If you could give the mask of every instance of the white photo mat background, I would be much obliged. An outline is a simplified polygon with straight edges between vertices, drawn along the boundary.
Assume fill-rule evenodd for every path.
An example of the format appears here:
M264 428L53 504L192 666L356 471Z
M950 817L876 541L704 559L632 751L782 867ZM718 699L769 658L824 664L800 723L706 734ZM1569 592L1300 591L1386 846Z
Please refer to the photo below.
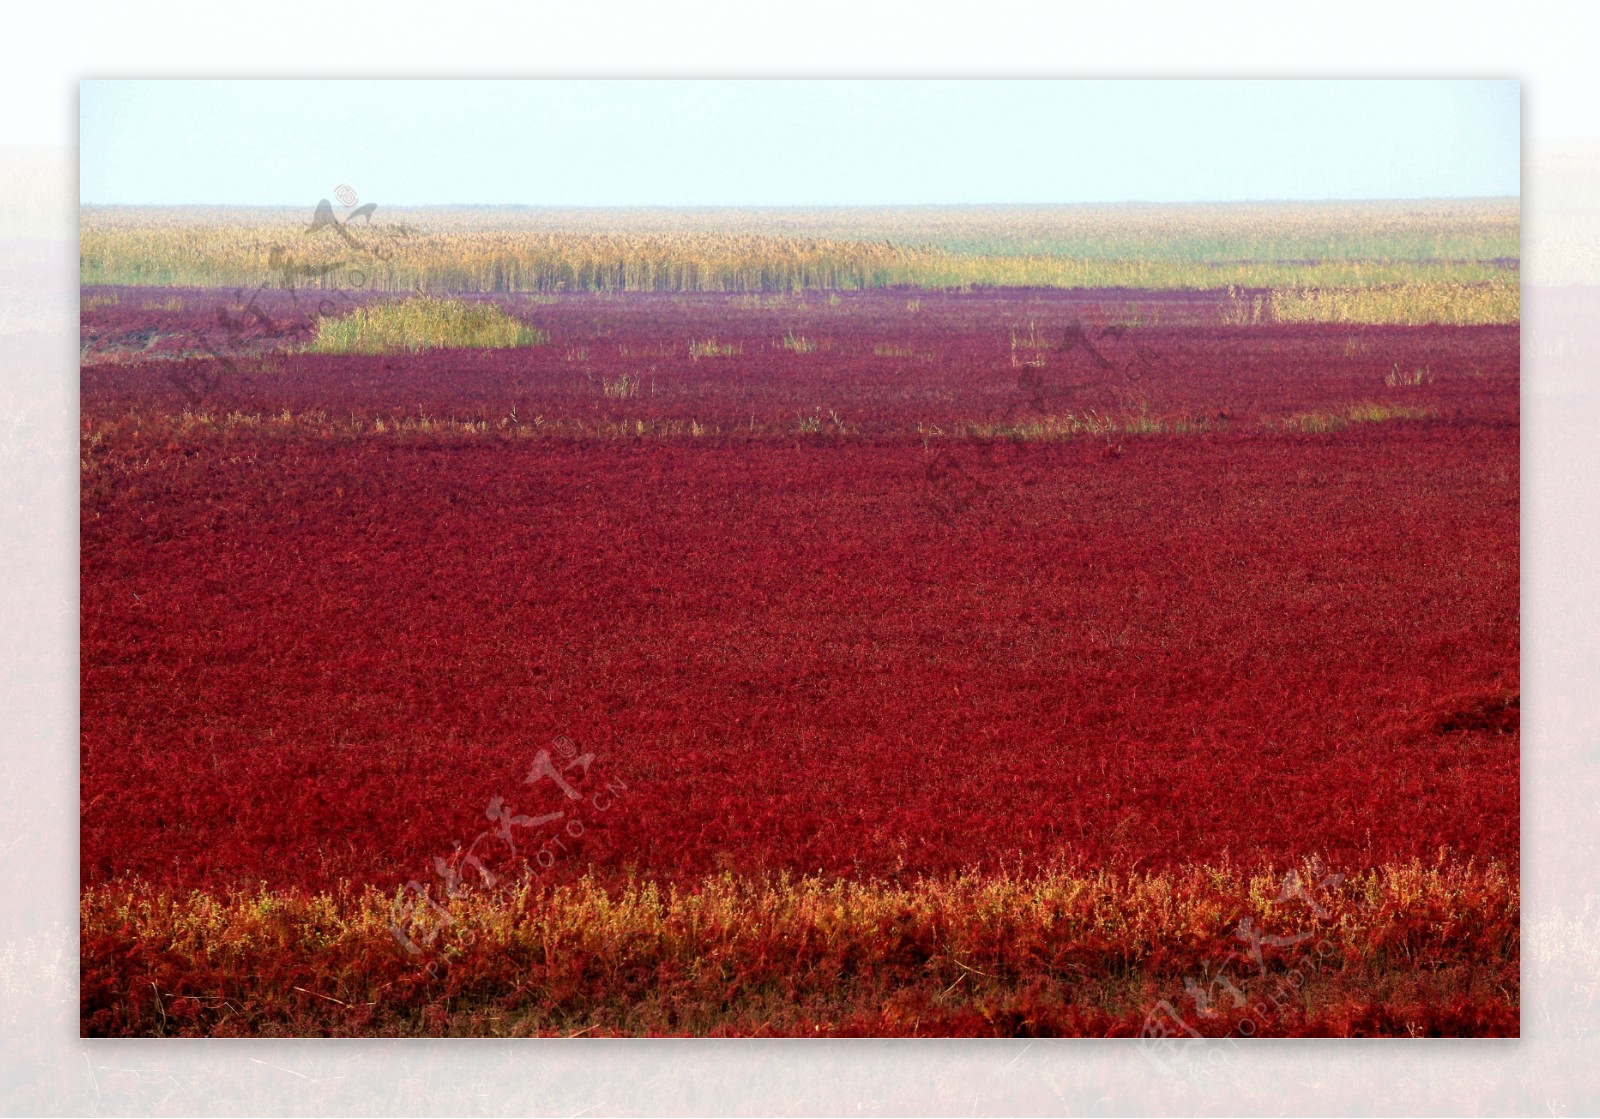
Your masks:
M315 23L356 17L318 6L275 14L262 37L182 30L186 20L153 18L114 44L118 15L74 45L71 34L1 80L10 105L42 105L44 116L1 125L0 195L0 643L0 1109L19 1114L1344 1114L1420 1113L1595 1114L1600 1102L1600 842L1599 591L1593 558L1600 553L1600 226L1600 128L1593 76L1578 74L1558 46L1583 40L1559 5L1513 18L1542 30L1497 38L1473 15L1450 7L1450 29L1394 47L1360 41L1425 22L1356 5L1344 31L1298 27L1300 40L1214 34L1185 15L1094 57L1092 70L1073 69L1084 50L1064 41L1056 64L1008 53L987 27L947 26L877 60L820 7L814 18L833 27L840 56L817 53L814 29L796 30L791 54L775 59L730 45L725 26L673 61L678 73L895 75L1063 76L1257 74L1508 76L1524 79L1523 505L1523 1040L1408 1042L1280 1041L1208 1050L1183 1070L1158 1074L1132 1041L566 1041L560 1042L82 1041L77 1038L77 448L76 81L80 76L274 74L319 64L328 73L427 74L450 57L454 73L663 74L661 48L646 35L623 49L569 12L529 63L480 38L481 64L458 27L448 36L459 52L442 56L429 36L401 37L392 24L425 16L398 8L363 26L388 48L382 59L312 41ZM1015 51L1037 51L1037 36L1012 22ZM875 13L854 18L886 33L897 25ZM570 41L590 44L557 59L551 54ZM1325 58L1350 60L1348 69L1329 73ZM59 18L31 10L21 24ZM273 53L292 38L298 54Z

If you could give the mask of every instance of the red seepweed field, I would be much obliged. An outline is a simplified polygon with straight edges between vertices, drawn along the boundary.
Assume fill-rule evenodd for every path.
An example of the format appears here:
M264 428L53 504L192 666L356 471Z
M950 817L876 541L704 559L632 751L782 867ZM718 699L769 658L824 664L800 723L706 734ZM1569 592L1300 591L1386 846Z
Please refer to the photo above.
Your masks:
M547 336L528 348L367 354L306 352L301 296L272 291L246 316L232 291L85 288L82 387L82 833L84 1033L1304 1034L1517 1033L1518 878L1518 327L1241 322L1229 292L914 290L769 295L616 293L482 297Z

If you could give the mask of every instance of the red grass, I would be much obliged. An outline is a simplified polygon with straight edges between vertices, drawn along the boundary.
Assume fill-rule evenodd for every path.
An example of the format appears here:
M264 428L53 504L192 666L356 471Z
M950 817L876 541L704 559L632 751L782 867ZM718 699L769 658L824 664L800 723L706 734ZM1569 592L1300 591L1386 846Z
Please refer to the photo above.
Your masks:
M136 295L86 314L82 534L82 874L85 887L132 875L161 890L332 889L341 881L393 888L473 849L496 877L696 880L717 871L894 877L1078 863L1153 871L1224 860L1251 868L1317 855L1347 871L1436 856L1518 862L1518 453L1516 328L1223 327L1215 296L1145 297L1131 311L1163 325L1105 333L1130 297L1120 293L921 295L916 314L894 292L747 310L728 297L580 297L511 308L553 334L538 350L388 357L244 353L292 337L287 304L249 335L232 364L127 359ZM1191 421L1203 431L1040 442L953 437L963 427L1090 413ZM1284 432L1281 419L1364 401L1403 405L1421 416L1315 434ZM1058 337L1080 318L1110 367L1058 348L1041 368L1013 363L1012 328ZM524 783L538 751L562 734L595 757L568 800L554 782ZM217 296L187 292L167 328L191 351ZM1302 1032L1390 1032L1381 1007L1302 1023ZM687 342L713 337L743 353L692 361ZM640 424L693 422L704 435L628 435ZM638 397L608 398L599 386L625 372L641 378ZM568 815L493 837L505 815ZM1429 369L1426 384L1384 386L1393 366ZM786 330L820 342L811 354L778 345Z
M808 311L850 356L763 351L749 330L751 360L656 358L657 376L714 421L773 394L808 401L822 384L854 416L891 384L896 391L860 422L880 436L570 441L515 439L178 433L162 427L157 363L84 376L86 428L135 400L144 426L91 449L83 521L83 872L86 883L129 871L168 883L396 881L481 831L489 798L542 809L519 783L537 748L565 733L630 789L625 807L596 822L578 845L582 863L694 875L709 869L935 870L1067 854L1124 865L1320 854L1358 866L1452 850L1516 857L1517 755L1514 722L1478 716L1517 693L1517 442L1513 376L1477 383L1461 367L1515 365L1514 330L1394 331L1397 347L1370 340L1374 370L1427 351L1435 381L1405 394L1452 419L1365 425L1327 436L1276 434L1246 425L1206 434L1070 443L924 441L896 428L932 403L942 415L976 411L981 393L1017 394L1014 371L871 359L886 316L928 329L887 297ZM653 326L659 343L700 334L736 341L727 300L608 300L627 329L589 311L592 338L544 307L557 339L543 351L388 359L297 357L277 379L257 378L265 412L362 404L368 415L417 396L425 414L557 413L580 373L555 353ZM1205 412L1271 388L1282 411L1313 409L1367 374L1342 357L1349 331L1264 328L1211 341L1181 328L1150 332L1140 390L1161 401L1205 393ZM1048 315L992 297L940 304L945 350L1008 349L984 319ZM591 409L629 409L591 390Z

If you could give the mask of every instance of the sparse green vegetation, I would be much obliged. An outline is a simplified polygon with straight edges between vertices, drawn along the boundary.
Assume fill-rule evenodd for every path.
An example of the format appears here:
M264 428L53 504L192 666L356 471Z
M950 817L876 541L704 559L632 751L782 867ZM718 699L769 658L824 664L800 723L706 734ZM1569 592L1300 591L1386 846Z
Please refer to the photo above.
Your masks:
M713 358L721 356L734 356L742 353L742 347L738 344L719 344L714 337L708 339L689 342L689 353L692 360L698 360L704 358Z
M1186 416L1160 416L1142 407L1136 412L1112 414L1091 409L1081 412L1042 416L1014 423L965 425L957 431L958 436L969 437L1026 440L1063 440L1082 437L1105 437L1125 435L1194 434L1212 430L1211 420Z
M617 400L635 398L639 393L640 381L639 376L629 373L623 373L615 378L603 381L604 396Z
M1352 404L1337 411L1308 412L1295 414L1283 419L1284 430L1309 433L1325 433L1341 430L1354 424L1387 422L1391 421L1425 419L1433 415L1433 411L1427 408L1385 404L1369 401Z
M1415 387L1430 383L1433 379L1431 370L1425 366L1404 371L1397 362L1385 376L1385 386L1390 387Z
M1025 335L1014 328L1010 332L1011 363L1013 367L1042 367L1047 363L1043 352L1050 348L1051 342L1038 332L1036 323L1030 321Z

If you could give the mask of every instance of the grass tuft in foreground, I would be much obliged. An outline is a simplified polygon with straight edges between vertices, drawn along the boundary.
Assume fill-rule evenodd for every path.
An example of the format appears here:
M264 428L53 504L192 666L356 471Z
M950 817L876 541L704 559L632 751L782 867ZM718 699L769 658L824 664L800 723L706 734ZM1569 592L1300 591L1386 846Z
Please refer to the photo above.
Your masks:
M318 319L315 335L308 349L320 353L380 353L440 348L512 348L542 345L548 341L547 334L514 318L493 303L470 303L461 299L419 295L396 301L373 303L342 317Z
M130 881L91 887L82 897L82 1028L85 1035L851 1035L1140 1035L1153 1012L1182 1018L1198 1035L1515 1034L1518 1022L1519 890L1515 871L1446 858L1432 864L1396 864L1341 878L1311 861L1282 874L1211 866L1151 874L1069 869L1030 875L1003 873L893 882L721 875L683 886L645 881L537 883L448 896L347 888L330 893L175 894Z

